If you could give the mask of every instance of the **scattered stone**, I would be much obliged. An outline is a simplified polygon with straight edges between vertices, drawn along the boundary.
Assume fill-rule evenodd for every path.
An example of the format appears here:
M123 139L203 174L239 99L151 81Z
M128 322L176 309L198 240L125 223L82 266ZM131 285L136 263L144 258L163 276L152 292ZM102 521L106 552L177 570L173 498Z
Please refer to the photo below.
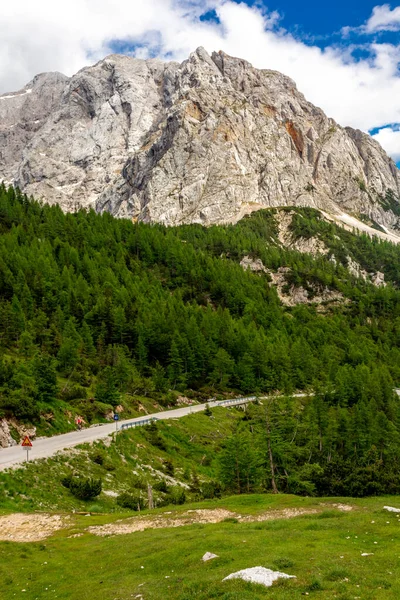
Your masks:
M202 559L204 563L205 562L211 560L215 558L218 558L218 555L208 552L207 552L203 555Z
M234 579L241 579L248 582L260 584L268 587L272 586L273 582L281 578L287 579L291 578L295 578L295 576L290 575L277 571L273 571L264 567L258 566L259 567L250 568L239 571L229 575L222 580L224 581Z

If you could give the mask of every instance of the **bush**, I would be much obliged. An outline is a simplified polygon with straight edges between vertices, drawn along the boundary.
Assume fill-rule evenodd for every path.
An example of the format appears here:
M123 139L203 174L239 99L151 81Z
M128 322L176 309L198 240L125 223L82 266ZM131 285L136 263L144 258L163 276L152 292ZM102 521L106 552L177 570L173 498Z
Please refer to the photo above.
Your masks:
M72 479L72 475L70 474L68 475L67 475L61 479L61 483L65 488L70 489Z
M22 394L19 390L15 390L6 398L0 398L2 413L5 414L10 412L19 420L27 422L37 422L40 418L40 410L35 400L31 396Z
M116 468L116 466L111 462L107 460L106 460L103 465L104 469L109 472L114 471Z
M181 505L185 503L186 501L186 494L184 488L183 488L179 486L176 486L172 488L170 496L171 502L176 505Z
M207 403L205 408L204 411L204 415L209 417L212 416L212 411L208 403Z
M169 487L166 482L165 480L163 480L156 482L153 486L154 490L165 493L168 493L169 489Z
M101 479L85 478L81 478L75 477L71 475L67 475L66 477L62 478L61 483L63 486L70 490L71 493L77 498L81 500L90 500L96 497L101 493L102 489L102 483Z
M207 499L220 498L221 496L221 485L216 481L203 482L200 489L202 498Z
M79 385L73 385L71 386L67 386L62 389L59 394L60 398L65 401L71 401L77 399L87 399L87 390Z
M142 477L135 475L131 478L130 482L130 486L137 489L142 490L146 490L147 488L147 483Z
M94 463L99 465L103 465L104 463L105 458L103 453L99 450L95 450L95 451L90 457L90 458Z
M164 462L164 470L166 474L170 476L174 476L174 466L171 460L170 459L166 459Z
M127 492L124 492L118 496L116 500L117 504L123 508L125 508L136 511L144 509L144 500L138 495L134 495Z
M319 579L314 579L308 587L307 589L310 591L319 591L323 590L323 586Z
M159 448L160 449L165 451L167 449L166 445L164 441L160 435L157 428L157 425L153 420L149 426L145 426L146 436L150 444Z

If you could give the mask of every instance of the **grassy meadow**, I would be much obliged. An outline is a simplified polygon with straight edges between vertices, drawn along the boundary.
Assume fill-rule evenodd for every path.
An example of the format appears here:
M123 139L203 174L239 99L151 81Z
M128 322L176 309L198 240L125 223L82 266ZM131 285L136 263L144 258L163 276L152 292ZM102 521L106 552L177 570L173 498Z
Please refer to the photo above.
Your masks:
M40 543L0 542L0 577L3 600L10 600L21 596L30 600L48 598L75 600L124 600L141 597L146 600L207 600L214 598L229 600L255 600L263 598L286 600L307 596L324 599L397 600L400 596L400 517L383 510L384 505L398 505L398 499L391 497L363 499L322 499L266 494L234 497L207 501L174 509L179 512L201 508L224 508L242 516L262 514L269 510L317 508L318 514L260 522L243 523L230 519L218 524L194 524L184 527L148 530L125 535L99 537L87 532L87 527L121 519L128 515L72 515L66 528ZM237 580L222 582L223 578L236 571L255 566L262 566L294 575L296 579L282 580L267 588ZM332 505L339 502L354 506L351 512L341 512ZM207 550L220 557L204 564L201 558Z

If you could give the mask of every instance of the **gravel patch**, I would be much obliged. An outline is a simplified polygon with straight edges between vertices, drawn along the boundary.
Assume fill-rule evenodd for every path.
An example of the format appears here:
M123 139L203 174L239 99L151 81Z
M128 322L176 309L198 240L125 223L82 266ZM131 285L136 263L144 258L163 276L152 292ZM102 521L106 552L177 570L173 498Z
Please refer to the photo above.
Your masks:
M55 532L66 526L65 521L70 517L63 517L59 515L39 514L31 514L17 513L0 517L0 541L30 542L34 542L42 540L50 536Z
M206 524L211 523L218 523L229 517L235 517L234 513L224 509L209 510L205 509L199 509L180 513L176 513L166 518L162 515L153 518L145 517L137 517L100 526L90 526L87 530L91 533L100 536L128 534L134 532L143 531L147 529L177 527L190 525L194 523Z

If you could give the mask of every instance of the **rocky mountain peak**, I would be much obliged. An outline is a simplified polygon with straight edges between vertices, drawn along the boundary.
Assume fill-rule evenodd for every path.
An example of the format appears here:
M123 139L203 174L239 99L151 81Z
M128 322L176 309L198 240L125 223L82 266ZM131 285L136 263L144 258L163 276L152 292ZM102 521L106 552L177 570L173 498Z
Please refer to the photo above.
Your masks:
M305 99L291 79L275 71L254 69L247 61L229 56L221 51L211 55L199 47L183 64L111 55L93 66L85 68L69 79L57 73L39 75L21 91L0 96L0 177L49 202L59 203L64 210L74 210L80 206L90 206L99 211L108 210L114 215L169 224L196 222L207 224L236 221L247 213L260 208L292 205L316 207L340 219L342 215L356 217L386 231L395 239L400 225L400 173L394 163L371 137L359 131L342 127Z

